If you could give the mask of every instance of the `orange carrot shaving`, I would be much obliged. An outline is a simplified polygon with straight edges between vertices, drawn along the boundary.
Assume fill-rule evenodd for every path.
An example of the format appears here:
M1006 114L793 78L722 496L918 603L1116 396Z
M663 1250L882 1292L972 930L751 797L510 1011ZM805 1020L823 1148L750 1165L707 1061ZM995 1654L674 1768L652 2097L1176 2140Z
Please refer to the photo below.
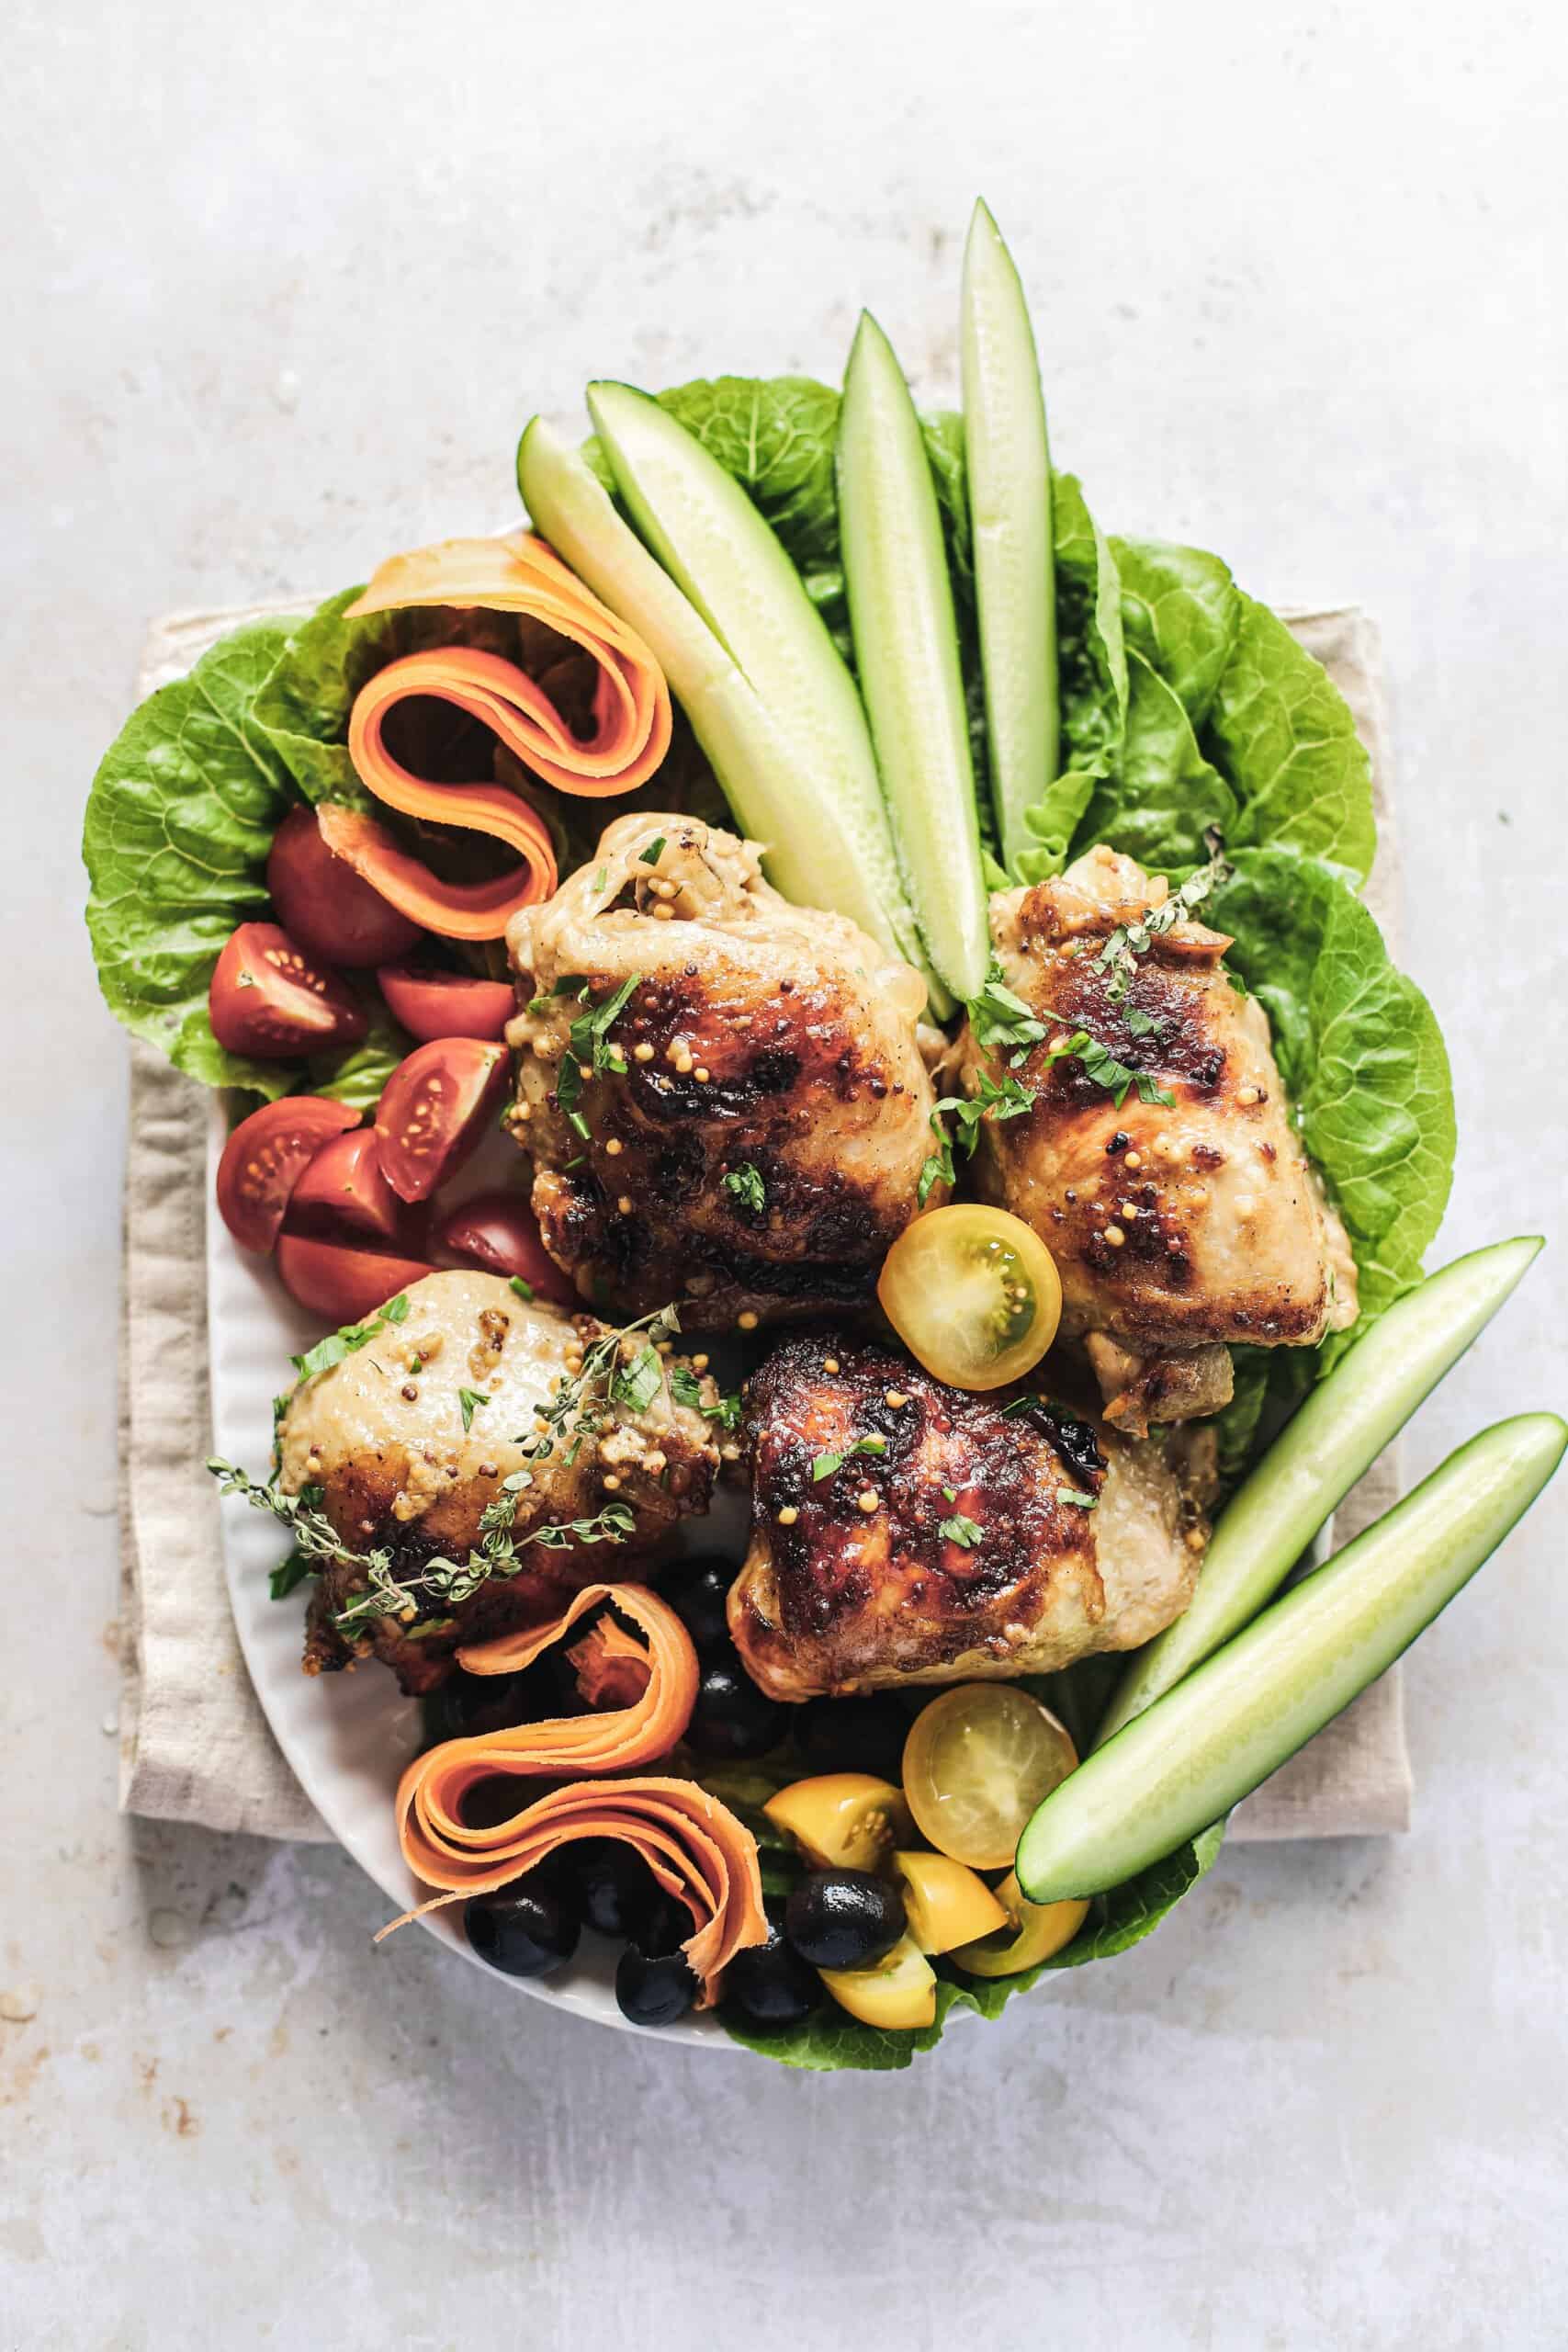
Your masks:
M581 1589L553 1623L458 1651L459 1663L470 1673L503 1675L528 1665L589 1611L607 1601L635 1623L644 1639L612 1619L596 1627L570 1652L585 1692L629 1693L625 1706L600 1713L557 1719L445 1743L418 1758L405 1770L397 1796L400 1839L408 1866L426 1883L445 1891L380 1932L440 1905L507 1884L524 1875L559 1846L582 1838L612 1838L629 1843L643 1856L661 1889L687 1905L694 1928L682 1949L702 1986L702 2007L717 1999L723 1970L737 1951L766 1938L755 1838L726 1807L693 1782L671 1778L590 1778L572 1781L491 1827L472 1827L462 1819L463 1798L476 1782L503 1777L623 1774L667 1754L683 1732L694 1702L698 1675L695 1649L673 1611L645 1587L593 1584Z
M399 910L441 936L479 941L501 936L513 912L551 896L558 876L548 828L522 797L495 783L440 784L414 775L388 750L383 734L389 714L409 696L436 697L477 718L546 784L576 796L608 797L634 790L656 773L670 745L671 716L667 683L646 645L574 576L544 542L522 531L499 539L452 540L392 558L379 567L349 616L413 606L479 607L529 615L587 651L598 664L592 736L574 737L549 695L515 663L468 646L433 648L391 662L360 690L350 716L349 752L355 772L373 796L404 815L486 833L518 850L521 865L490 883L465 886L443 882L402 849L375 819L337 806L320 811L322 838Z

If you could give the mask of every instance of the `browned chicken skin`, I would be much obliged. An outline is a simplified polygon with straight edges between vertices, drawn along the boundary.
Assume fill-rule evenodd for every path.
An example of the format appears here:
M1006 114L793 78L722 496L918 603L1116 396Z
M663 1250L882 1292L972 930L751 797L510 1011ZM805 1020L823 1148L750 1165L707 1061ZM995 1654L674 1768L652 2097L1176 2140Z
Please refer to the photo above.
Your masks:
M789 905L761 879L756 846L689 817L633 814L610 824L595 855L547 902L514 918L507 940L525 1010L507 1033L522 1059L510 1129L534 1165L532 1201L547 1247L588 1297L635 1316L673 1298L687 1329L722 1329L745 1313L762 1320L858 1305L869 1298L885 1251L915 1213L934 1097L915 1035L926 991L919 977L842 917ZM599 1058L563 1112L558 1083L572 1023L635 980Z
M1151 1638L1186 1607L1196 1580L1204 1532L1157 1450L1010 1391L979 1394L945 1387L899 1351L852 1339L802 1334L780 1344L746 1386L746 1412L752 1481L752 1534L746 1563L729 1596L729 1627L750 1674L772 1696L789 1701L914 1683L1054 1671L1092 1652L1133 1647ZM841 1466L814 1475L833 1455Z
M1221 960L1229 940L1193 919L1179 921L1150 940L1122 993L1100 956L1112 932L1165 903L1168 886L1117 853L1098 847L1055 880L993 897L990 929L1004 982L1048 1028L1014 1073L1009 1049L983 1050L966 1027L961 1047L965 1087L1015 1074L1036 1092L1026 1114L982 1122L976 1170L983 1192L1031 1225L1049 1245L1063 1280L1065 1338L1086 1336L1111 1419L1134 1430L1217 1409L1232 1393L1226 1344L1310 1345L1355 1319L1355 1273L1341 1224L1325 1203L1290 1119L1263 1008L1233 988ZM1122 1063L1144 1071L1173 1102L1145 1102L1134 1086L1119 1105L1074 1057L1052 1060L1050 1049L1080 1026Z
M428 1690L450 1675L455 1648L536 1622L558 1605L561 1594L603 1577L623 1577L670 1533L680 1518L707 1510L719 1459L709 1419L670 1397L667 1375L641 1411L605 1397L574 1448L566 1433L542 1459L530 1450L540 1434L535 1415L607 1329L592 1318L521 1302L502 1277L475 1272L436 1272L410 1287L408 1317L296 1389L278 1427L283 1491L320 1486L324 1513L346 1546L359 1555L388 1547L393 1574L405 1583L435 1557L462 1562L481 1536L481 1514L503 1497L502 1480L525 1471L511 1530L525 1565L516 1575L482 1583L468 1599L422 1612L440 1628L423 1635L393 1614L369 1620L351 1643L332 1620L367 1583L363 1568L335 1562L325 1570L313 1595L306 1645L307 1671L331 1670L368 1651L394 1668L405 1690ZM623 1542L525 1543L532 1532L572 1521L592 1521L613 1498L628 1507L636 1523ZM632 1361L648 1346L646 1335L623 1335L619 1356ZM712 1380L702 1383L704 1403L717 1402Z

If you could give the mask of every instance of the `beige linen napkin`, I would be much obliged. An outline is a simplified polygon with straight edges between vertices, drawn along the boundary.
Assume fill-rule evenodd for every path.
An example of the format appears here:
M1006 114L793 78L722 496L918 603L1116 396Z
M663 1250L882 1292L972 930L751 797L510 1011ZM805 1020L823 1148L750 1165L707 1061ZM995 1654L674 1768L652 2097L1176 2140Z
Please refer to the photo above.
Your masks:
M290 1771L261 1713L240 1651L224 1585L216 1487L203 1467L209 1442L205 1261L207 1095L140 1042L131 1050L120 1389L120 1495L124 1637L120 1792L122 1810L279 1838L321 1840L330 1835ZM1408 1826L1411 1785L1398 1668L1368 1691L1236 1811L1230 1835L1243 1840L1383 1834ZM1395 927L1398 874L1388 801L1388 758L1377 630L1355 607L1286 613L1294 632L1328 670L1348 699L1371 754L1382 845L1368 897L1387 934ZM139 695L182 673L212 641L243 621L297 606L174 616L154 625L142 658ZM1336 1518L1339 1543L1386 1509L1399 1489L1392 1453L1363 1480Z

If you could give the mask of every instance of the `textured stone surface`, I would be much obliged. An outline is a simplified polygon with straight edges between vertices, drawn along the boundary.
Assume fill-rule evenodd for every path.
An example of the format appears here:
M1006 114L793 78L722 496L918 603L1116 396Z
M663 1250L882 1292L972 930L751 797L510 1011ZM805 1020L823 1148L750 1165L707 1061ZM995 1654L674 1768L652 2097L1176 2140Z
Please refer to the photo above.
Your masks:
M512 442L531 406L569 412L590 371L665 381L712 368L837 369L863 300L929 387L952 379L956 262L970 195L983 185L1018 252L1035 305L1058 445L1111 525L1198 537L1278 599L1358 595L1385 627L1406 816L1407 956L1449 1027L1464 1138L1445 1251L1560 1216L1564 1144L1561 885L1568 471L1559 17L1545 7L1241 6L1114 12L935 6L398 10L76 4L23 10L7 46L5 580L10 1114L0 1140L8 1282L5 1386L12 1667L0 1725L0 2344L74 2346L536 2344L946 2346L1105 2335L1156 2347L1556 2345L1564 2294L1562 1501L1546 1505L1410 1662L1417 1821L1404 1842L1233 1853L1153 1945L886 2081L800 2079L604 2035L505 1999L414 1935L371 1953L382 1902L343 1858L118 1821L113 1813L113 1317L123 1046L99 1009L76 917L80 795L119 716L147 616L357 577L389 546L508 518ZM1551 1259L1411 1432L1417 1472L1492 1414L1563 1398L1562 1265Z

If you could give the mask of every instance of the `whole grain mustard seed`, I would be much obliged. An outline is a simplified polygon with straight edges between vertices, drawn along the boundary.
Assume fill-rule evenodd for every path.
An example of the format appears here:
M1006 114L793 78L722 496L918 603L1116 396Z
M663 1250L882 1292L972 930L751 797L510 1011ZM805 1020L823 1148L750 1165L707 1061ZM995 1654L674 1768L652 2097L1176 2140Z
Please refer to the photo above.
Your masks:
M634 1058L640 1063L647 1063L654 1058L655 1047L649 1043L644 1041L637 1044L633 1049Z
M829 1374L838 1374L840 1370L840 1364L839 1359L832 1357L829 1357L824 1360L824 1372Z
M628 1216L632 1214L634 1204L631 1196L623 1194L617 1197L616 1205L617 1213L624 1217Z
M1262 1090L1255 1084L1247 1084L1239 1089L1237 1098L1238 1103L1247 1107L1251 1107L1262 1100Z
M759 1318L758 1315L754 1310L745 1309L739 1313L736 1319L738 1328L748 1332L758 1328Z
M1128 1170L1134 1171L1143 1166L1142 1155L1135 1150L1129 1150L1124 1156L1123 1164Z
M697 1082L705 1084L710 1082L710 1071L706 1067L699 1064L694 1067L694 1075Z
M1111 1223L1104 1228L1103 1238L1112 1248L1121 1248L1124 1243L1125 1236L1121 1227Z
M710 1357L706 1352L694 1354L691 1360L693 1370L699 1375L705 1373L709 1368Z
M878 1507L878 1497L874 1489L869 1487L863 1489L857 1497L858 1508L864 1513L870 1514L875 1511Z
M651 911L655 919L667 922L672 920L673 912L672 907L667 901L660 900L653 905Z
M785 1506L777 1512L777 1523L785 1526L792 1526L796 1523L799 1516L798 1510L793 1506Z
M602 1485L607 1491L617 1491L622 1481L615 1473L606 1473L603 1478Z
M607 1139L604 1147L606 1156L614 1158L621 1155L624 1148L622 1142L617 1138L613 1136Z
M1196 1552L1201 1552L1205 1547L1206 1539L1201 1528L1193 1527L1188 1531L1185 1540L1188 1549Z
M899 1409L908 1402L905 1393L895 1389L890 1389L885 1392L885 1401L890 1408Z

